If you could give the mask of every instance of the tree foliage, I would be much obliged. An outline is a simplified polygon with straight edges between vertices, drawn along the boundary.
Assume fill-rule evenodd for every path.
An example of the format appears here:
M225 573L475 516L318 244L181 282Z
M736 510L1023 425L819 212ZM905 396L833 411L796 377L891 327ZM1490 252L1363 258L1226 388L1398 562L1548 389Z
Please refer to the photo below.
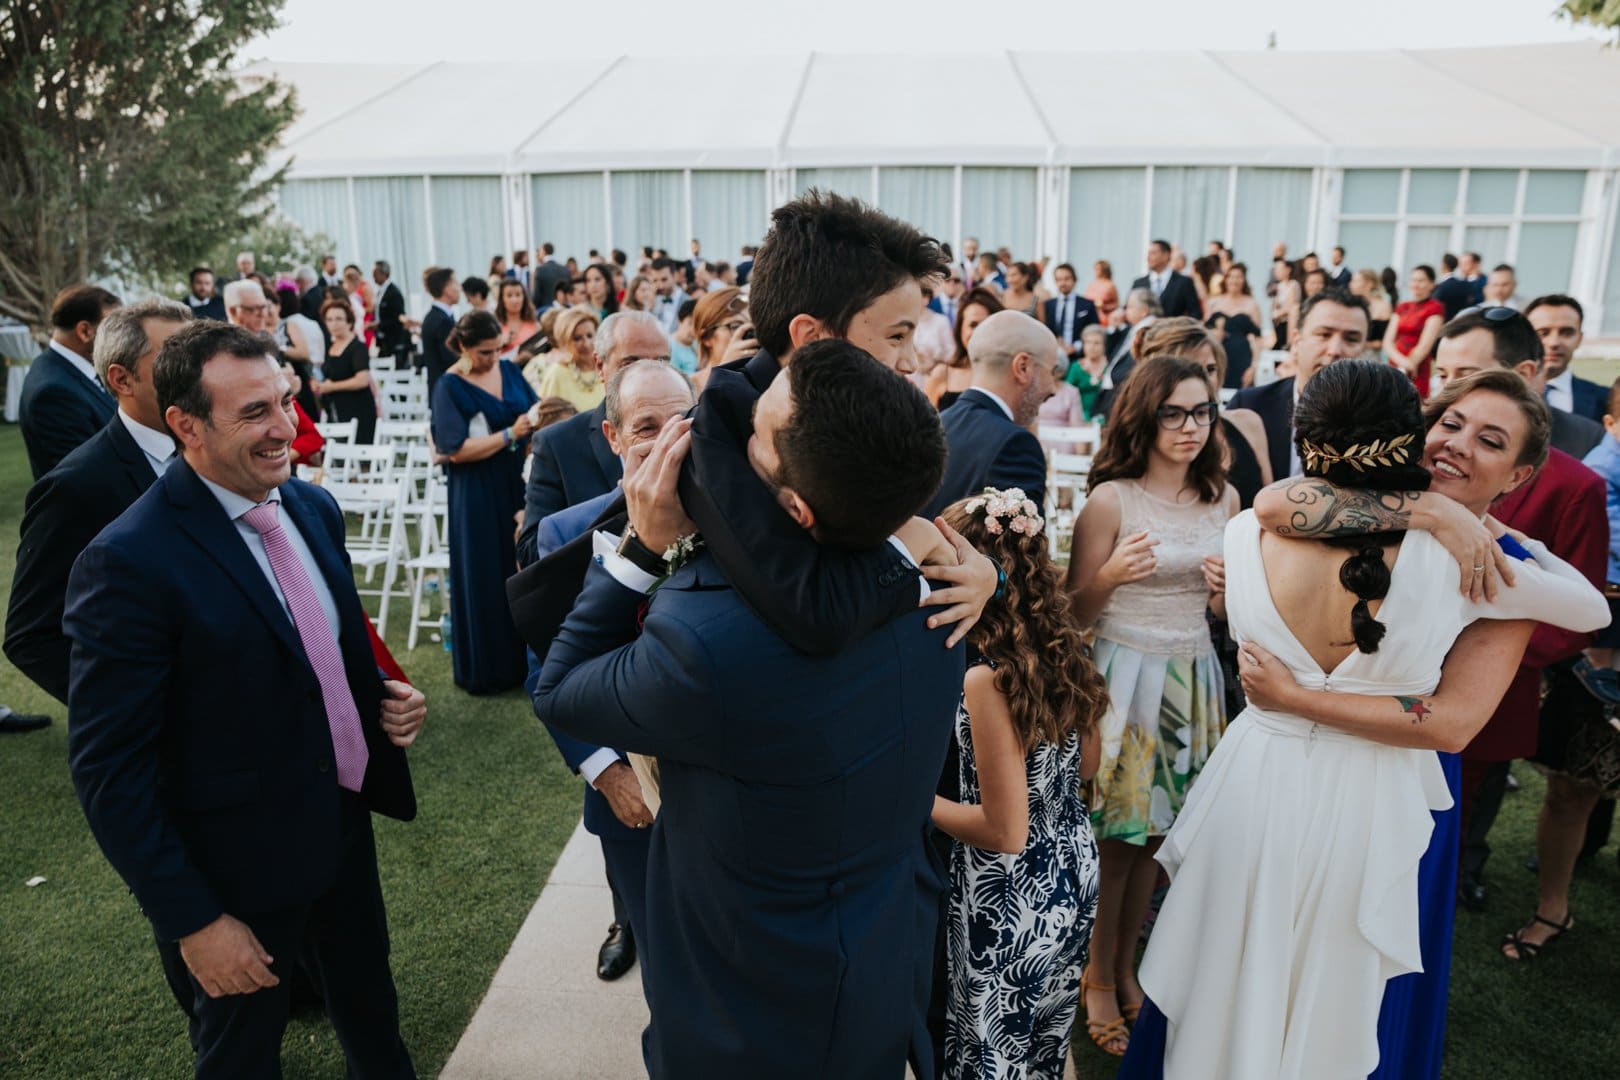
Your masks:
M1620 0L1564 0L1559 9L1559 14L1577 24L1585 24L1620 35Z
M0 310L41 328L55 293L67 284L106 275L144 282L174 277L226 239L247 233L285 170L267 171L268 157L297 111L291 90L272 79L240 80L232 70L239 48L274 27L281 0L235 0L223 4L168 0L8 0L0 6Z

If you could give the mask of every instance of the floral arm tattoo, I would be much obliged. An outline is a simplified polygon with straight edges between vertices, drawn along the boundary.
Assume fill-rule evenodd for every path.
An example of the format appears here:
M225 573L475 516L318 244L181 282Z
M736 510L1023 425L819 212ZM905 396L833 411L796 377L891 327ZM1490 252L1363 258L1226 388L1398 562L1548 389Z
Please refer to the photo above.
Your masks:
M1410 504L1421 496L1421 492L1383 491L1340 487L1319 478L1295 477L1271 485L1290 503L1289 522L1276 528L1277 535L1299 538L1324 538L1365 535L1405 530L1410 527Z
M1413 724L1424 722L1433 712L1428 703L1421 698L1395 695L1395 700L1400 704L1402 712L1411 714Z

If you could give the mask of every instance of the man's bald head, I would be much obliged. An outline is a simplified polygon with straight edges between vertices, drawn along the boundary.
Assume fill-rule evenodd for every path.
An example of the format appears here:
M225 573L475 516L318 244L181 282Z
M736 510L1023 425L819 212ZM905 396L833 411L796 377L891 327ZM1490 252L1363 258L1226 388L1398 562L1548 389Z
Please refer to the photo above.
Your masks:
M683 398L689 408L695 400L695 391L691 380L668 361L636 361L617 370L609 381L604 403L607 420L617 426L622 425L626 417L635 411L638 403L647 398Z
M968 349L973 371L973 386L996 396L1012 410L1014 423L1025 427L1034 420L1042 403L1054 392L1059 377L1055 335L1039 321L1019 311L1002 311L990 315L975 330Z

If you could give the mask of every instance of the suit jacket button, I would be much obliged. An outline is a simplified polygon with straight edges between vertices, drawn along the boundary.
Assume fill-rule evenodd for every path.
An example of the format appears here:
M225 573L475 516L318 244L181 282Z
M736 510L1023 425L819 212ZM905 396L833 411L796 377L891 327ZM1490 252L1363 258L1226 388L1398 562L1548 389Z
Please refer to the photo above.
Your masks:
M316 766L317 771L321 773L326 773L330 771L330 762L326 759L317 759Z
M845 884L841 881L835 881L829 885L828 890L829 895L835 898L843 896L845 892Z

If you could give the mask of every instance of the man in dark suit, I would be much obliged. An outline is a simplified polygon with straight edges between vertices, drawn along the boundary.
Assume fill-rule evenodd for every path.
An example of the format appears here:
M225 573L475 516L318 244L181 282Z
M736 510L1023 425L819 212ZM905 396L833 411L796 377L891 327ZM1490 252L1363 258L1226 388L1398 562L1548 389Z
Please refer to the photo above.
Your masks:
M1023 312L1003 311L991 315L978 326L969 345L973 384L941 416L950 453L942 484L924 508L924 515L932 519L951 503L981 492L985 487L1021 488L1037 507L1044 507L1046 458L1038 439L1029 429L1044 402L1060 385L1066 367L1051 331Z
M1133 282L1132 288L1147 288L1158 298L1164 317L1187 316L1202 320L1202 306L1191 278L1172 269L1171 264L1171 244L1161 239L1150 242L1146 257L1148 273Z
M555 259L555 249L550 240L542 243L539 249L539 261L533 272L533 300L537 309L555 302L557 285L570 281L572 276L569 272L566 264Z
M1348 290L1352 276L1351 268L1346 264L1346 254L1343 246L1335 246L1332 250L1332 260L1329 266L1323 268L1327 285Z
M614 489L623 473L619 455L611 448L604 433L607 404L605 400L594 409L543 429L533 439L533 458L526 483L525 514L516 552L520 566L528 566L540 556L536 549L536 532L543 518ZM603 385L608 385L622 365L646 359L669 361L672 346L657 321L649 313L623 311L609 316L598 329L596 366Z
M211 269L205 266L200 266L192 269L189 276L190 291L185 299L193 315L198 318L206 318L222 321L227 320L224 303L216 288L216 279Z
M1053 277L1059 296L1044 303L1044 322L1064 348L1065 355L1072 359L1078 357L1082 351L1081 334L1087 326L1100 324L1100 320L1094 304L1076 291L1077 273L1070 263L1062 263L1053 270Z
M1576 376L1569 365L1583 341L1584 310L1578 300L1568 295L1553 294L1533 299L1524 312L1543 345L1547 403L1554 411L1581 416L1601 423L1608 410L1610 387Z
M591 569L584 592L547 658L535 697L537 713L572 735L659 757L662 801L648 858L648 995L652 1019L643 1041L650 1075L897 1077L911 1048L924 1039L925 988L917 981L917 957L931 949L933 925L922 912L937 901L937 880L925 838L964 663L919 611L889 623L831 658L797 652L754 614L707 552L681 567L646 601L652 577L633 545ZM825 544L870 548L901 527L938 483L945 455L941 428L920 393L845 340L819 340L803 347L758 403L753 466L800 527ZM649 483L674 489L685 423L666 429L643 467ZM631 535L654 537L658 528L631 502Z
M153 925L167 980L189 1015L198 1077L275 1077L288 1013L288 978L302 953L319 982L352 1076L409 1077L414 1072L400 1032L370 817L373 811L408 821L416 810L404 749L419 732L426 711L419 691L379 676L345 550L343 517L331 495L290 477L291 391L257 336L239 328L195 321L166 341L154 368L158 399L182 457L78 558L69 581L64 628L71 641L69 769L93 834Z
M1504 307L1464 313L1446 324L1436 350L1434 372L1437 390L1444 383L1497 365L1515 370L1545 399L1548 392L1543 344L1534 326L1527 317ZM1551 410L1551 445L1579 462L1604 438L1603 426L1585 417L1555 408Z
M1483 283L1476 284L1470 281L1459 272L1460 261L1457 256L1447 252L1441 259L1443 273L1432 294L1435 299L1441 302L1445 310L1445 318L1448 322L1456 317L1463 309L1478 305L1483 302Z
M296 269L294 280L300 294L300 313L313 320L318 324L322 324L321 309L326 301L328 285L325 281L312 267L301 266Z
M432 302L421 323L422 366L426 368L429 400L438 380L458 358L447 342L455 323L453 306L461 297L459 283L452 268L432 267L423 273L424 286Z
M403 368L410 351L411 341L409 331L404 323L406 308L405 300L399 287L391 281L391 268L388 262L379 259L373 266L372 275L377 291L376 309L377 313L376 338L380 356L393 358L394 366Z
M1280 479L1300 474L1301 468L1293 435L1293 410L1302 390L1318 370L1329 363L1361 356L1366 347L1371 318L1366 300L1347 291L1331 286L1301 302L1297 338L1289 345L1296 372L1293 378L1280 379L1266 385L1239 390L1229 403L1231 409L1249 409L1259 414L1264 427L1273 478Z
M567 765L585 780L583 821L587 830L600 839L614 910L614 921L598 955L597 976L608 981L621 977L636 960L636 941L645 923L645 876L648 834L643 830L652 818L627 758L617 750L578 739L547 725ZM623 461L627 476L632 476L667 422L689 410L695 397L690 380L667 362L635 363L622 368L607 384L604 434L611 449ZM535 536L538 554L544 556L586 533L617 493L611 490L543 518ZM533 652L526 687L532 696L540 673L540 659Z
M1108 333L1105 345L1107 359L1101 379L1102 390L1097 400L1096 412L1106 417L1111 410L1120 389L1135 366L1134 342L1137 335L1148 325L1162 315L1162 308L1150 289L1144 287L1129 289L1123 305L1124 323Z
M65 592L73 562L90 542L151 486L173 460L175 444L162 418L153 381L153 365L161 344L192 319L186 305L156 298L112 311L99 325L95 349L96 371L117 399L116 417L31 487L27 494L5 631L4 652L21 672L65 705L68 697L70 643L62 628Z
M25 378L19 401L20 426L35 481L56 466L65 456L104 428L117 410L116 402L101 383L91 360L97 329L104 316L121 303L116 296L97 286L81 285L65 287L56 297L51 310L52 335L48 347L37 356Z

